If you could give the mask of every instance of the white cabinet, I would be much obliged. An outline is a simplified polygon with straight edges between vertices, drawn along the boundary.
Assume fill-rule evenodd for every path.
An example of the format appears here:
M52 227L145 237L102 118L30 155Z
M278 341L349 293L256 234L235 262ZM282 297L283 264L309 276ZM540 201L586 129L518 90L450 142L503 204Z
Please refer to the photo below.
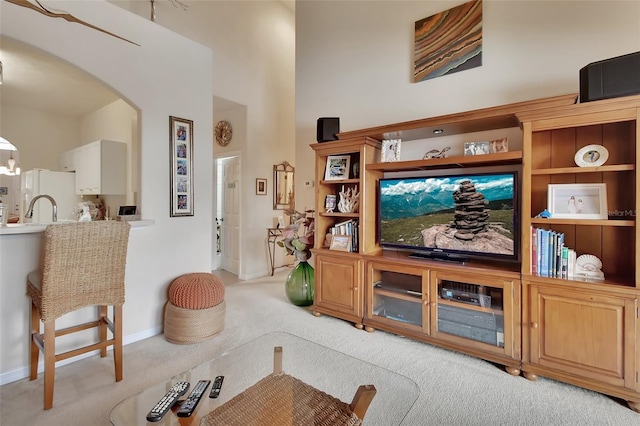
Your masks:
M101 140L76 148L74 161L76 173L76 193L81 195L114 194L126 194L126 144L121 142Z

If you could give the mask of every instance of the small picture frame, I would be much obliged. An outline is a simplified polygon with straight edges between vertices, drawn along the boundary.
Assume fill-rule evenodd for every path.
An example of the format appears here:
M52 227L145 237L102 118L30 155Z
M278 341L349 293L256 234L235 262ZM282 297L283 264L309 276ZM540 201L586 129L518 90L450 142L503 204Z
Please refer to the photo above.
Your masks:
M401 149L401 139L390 139L388 140L382 140L381 162L393 162L400 161Z
M466 156L481 155L490 154L490 142L486 142L468 142L464 144L464 155Z
M267 179L265 178L256 178L256 195L267 195Z
M598 167L604 165L607 160L608 160L609 154L608 150L604 146L600 145L592 144L593 145L588 145L578 150L575 155L574 158L575 163L580 167Z
M552 218L585 219L608 219L607 206L606 183L584 183L580 184L548 184L548 208Z
M337 205L337 196L335 195L327 195L325 198L325 208L327 213L331 213L335 212Z
M345 180L349 178L350 167L350 163L351 159L349 155L328 155L327 160L324 179L327 180Z
M330 249L340 251L350 251L351 243L352 236L348 235L334 235L331 239Z
M133 205L128 205L126 206L119 206L118 215L124 216L129 215L135 215L137 212L137 206Z
M499 139L493 140L489 142L490 148L490 153L499 153L508 152L508 139L507 137Z

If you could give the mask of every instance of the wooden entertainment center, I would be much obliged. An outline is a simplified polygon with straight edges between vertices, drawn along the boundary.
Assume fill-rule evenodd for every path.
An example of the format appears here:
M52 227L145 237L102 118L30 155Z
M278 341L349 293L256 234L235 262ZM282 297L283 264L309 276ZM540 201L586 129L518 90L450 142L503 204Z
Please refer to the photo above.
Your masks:
M640 412L640 229L635 221L640 210L638 164L640 157L640 95L576 104L577 95L567 95L340 133L337 141L312 144L316 158L316 219L314 316L324 314L347 320L370 332L379 329L451 349L504 365L508 373L532 380L544 376L627 400L632 409ZM403 251L382 250L377 240L377 187L380 179L395 172L486 167L491 168L505 165L521 167L520 210L520 263L474 260L464 264L411 258ZM522 129L522 150L475 156L453 156L446 158L389 162L379 162L382 139L420 140L433 138L436 128L450 135L516 127ZM565 244L580 254L593 254L602 260L605 281L543 277L531 272L531 226L565 233ZM537 218L538 213L547 207L547 185L563 183L606 183L609 219L581 219ZM353 253L326 248L323 237L337 224L349 220L358 221L358 250ZM360 209L353 213L325 212L325 196L338 194L345 187L356 188L360 194ZM606 164L595 167L577 167L573 155L582 147L593 144L605 146L610 154ZM325 180L327 156L349 156L351 165L359 162L359 172L350 169L343 180ZM447 296L461 289L475 295L473 304Z

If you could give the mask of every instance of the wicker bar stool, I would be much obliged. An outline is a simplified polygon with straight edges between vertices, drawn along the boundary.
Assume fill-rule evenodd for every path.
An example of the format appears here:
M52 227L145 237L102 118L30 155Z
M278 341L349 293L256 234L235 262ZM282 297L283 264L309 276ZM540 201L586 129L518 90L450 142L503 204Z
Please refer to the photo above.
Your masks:
M55 374L55 362L100 349L100 356L105 357L109 346L113 346L116 382L122 380L122 306L125 301L125 270L130 224L126 222L100 221L50 225L45 229L40 269L29 273L27 279L27 293L31 300L31 325L30 380L36 379L38 371L38 360L40 351L44 356L44 410L52 408ZM99 328L99 342L62 353L56 355L54 338L95 327ZM54 327L56 319L63 315L87 306L98 306L98 320L58 330ZM109 318L108 306L113 306L113 319ZM44 333L40 332L40 321L44 322ZM108 339L107 329L112 333L112 338Z
M189 273L179 277L172 282L169 288L169 299L165 307L164 326L165 337L169 342L179 344L190 344L202 342L211 338L223 330L226 307L224 299L224 284L218 277L210 273Z

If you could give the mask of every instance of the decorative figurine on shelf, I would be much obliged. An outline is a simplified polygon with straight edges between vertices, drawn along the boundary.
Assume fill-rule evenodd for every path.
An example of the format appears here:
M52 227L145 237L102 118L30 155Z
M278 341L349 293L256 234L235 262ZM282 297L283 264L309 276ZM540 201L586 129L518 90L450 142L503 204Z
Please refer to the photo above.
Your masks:
M546 209L545 209L539 213L534 217L536 218L549 218L553 215Z
M354 162L354 163L352 166L352 177L355 179L359 178L360 174L360 163L358 162Z
M601 270L602 266L601 260L597 257L593 255L589 254L584 254L577 257L575 264L575 269L574 273L576 277L583 277L591 279L600 280L605 280L604 274Z
M358 212L359 204L359 196L360 194L357 190L357 185L352 188L348 188L345 192L344 184L339 194L340 195L340 199L338 203L338 210L343 213L353 213Z
M441 150L434 149L429 151L424 155L423 159L431 159L442 158L446 158L446 152L450 150L452 148L450 147L445 147Z

